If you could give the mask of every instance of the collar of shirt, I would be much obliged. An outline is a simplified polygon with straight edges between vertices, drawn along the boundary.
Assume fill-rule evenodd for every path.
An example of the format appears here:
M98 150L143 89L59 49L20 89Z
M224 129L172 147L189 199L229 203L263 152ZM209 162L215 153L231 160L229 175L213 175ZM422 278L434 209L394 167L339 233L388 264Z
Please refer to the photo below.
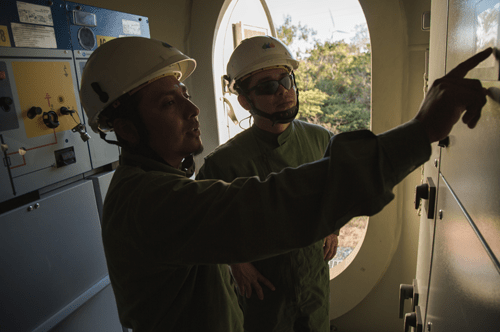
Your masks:
M185 175L185 172L175 168L164 162L157 161L157 160L133 153L123 148L120 157L120 165L134 166L142 169L145 171L162 171L170 173L175 173L181 175Z
M253 132L260 141L266 144L266 147L270 149L274 149L284 144L289 139L291 135L294 131L294 121L292 121L285 131L279 134L271 133L267 131L261 129L254 124L252 127Z

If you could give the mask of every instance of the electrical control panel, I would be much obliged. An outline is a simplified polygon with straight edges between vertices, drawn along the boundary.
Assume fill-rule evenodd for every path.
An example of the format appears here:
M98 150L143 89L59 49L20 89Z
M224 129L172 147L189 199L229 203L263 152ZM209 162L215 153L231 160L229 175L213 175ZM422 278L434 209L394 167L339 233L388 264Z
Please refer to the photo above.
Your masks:
M0 330L17 331L47 331L104 330L114 332L123 332L107 270L100 232L100 222L104 198L119 156L119 147L107 143L91 130L79 97L80 81L85 65L93 51L110 39L131 36L149 37L148 18L144 17L60 0L30 0L24 1L0 0L0 246L6 255L0 256L0 265L4 267L0 285ZM107 138L116 139L109 133Z
M1 4L0 19L0 141L1 145L0 182L0 203L82 174L119 160L119 148L105 142L87 126L88 121L80 103L79 94L81 76L88 58L97 47L114 38L129 36L149 37L149 23L146 17L104 9L77 3L58 0L47 1L43 0L13 1L9 0ZM107 138L114 140L112 132Z

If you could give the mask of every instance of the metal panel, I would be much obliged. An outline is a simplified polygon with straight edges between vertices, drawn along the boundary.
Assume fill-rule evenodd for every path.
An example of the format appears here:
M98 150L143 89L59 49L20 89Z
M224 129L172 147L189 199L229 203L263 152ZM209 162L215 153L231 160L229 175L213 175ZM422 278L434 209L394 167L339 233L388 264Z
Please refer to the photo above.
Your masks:
M79 122L87 122L79 100L79 82L83 67L93 49L110 39L125 36L137 36L150 37L148 18L70 2L31 0L25 1L13 1L3 4L0 13L0 119L3 148L8 148L7 155L2 157L2 164L12 173L0 178L0 202L28 193L118 160L119 148L104 142L97 134L90 133L92 138L88 143L83 141L77 131L71 131ZM73 164L57 163L56 158L70 154L75 159ZM89 48L84 44L92 38L95 45ZM65 107L75 113L65 115L61 107ZM66 154L54 154L61 149ZM115 140L114 134L110 134L109 139Z
M54 50L55 51L44 50L42 58L35 57L36 51L28 52L24 49L8 49L9 52L2 52L6 57L0 59L6 66L9 79L8 84L13 96L13 108L10 112L15 113L19 125L17 129L5 130L0 133L8 149L7 154L8 159L2 167L9 167L11 172L16 194L11 188L9 176L0 178L0 201L4 201L19 195L27 193L85 172L91 169L87 144L83 141L79 135L71 130L82 118L78 93L76 89L76 76L71 52ZM76 163L63 166L57 164L55 152L66 148L73 149ZM44 121L45 115L51 112L58 117L59 124L56 128L52 128ZM61 114L62 106L76 112L70 115ZM40 114L29 115L32 107L38 107ZM52 54L53 59L46 58L47 54ZM25 58L29 54L31 58Z
M147 17L120 12L91 6L79 3L70 2L66 2L68 11L68 16L70 27L71 38L73 50L90 51L94 50L103 43L117 37L130 36L135 36L150 37L149 28L149 21ZM95 45L90 48L85 48L78 34L82 28L87 30L89 34L94 36ZM91 15L95 16L95 25L83 25L75 20L75 13Z
M500 44L500 0L450 0L449 13L449 28L447 48L447 72L464 60L489 46L497 48ZM470 72L468 77L484 80L499 80L499 65L493 56L486 60Z
M432 172L433 181L439 184L437 210L443 210L443 220L438 219L430 226L425 217L421 217L417 273L420 295L419 305L426 311L424 326L425 331L499 331L500 298L498 289L500 285L498 258L499 254L500 214L498 203L500 191L498 172L500 148L499 129L499 104L489 99L476 129L472 131L459 122L450 135L450 145L442 149L437 169L433 166L435 155L425 166L426 177ZM478 15L493 7L500 8L500 0L449 0L448 2L436 1L432 2L431 59L430 78L436 78L445 74L435 72L443 70L441 63L446 63L446 72L484 47L478 47L478 40L484 37L478 35ZM498 80L498 63L491 57L487 62L469 73L469 77L482 79L486 87L498 88L500 83L486 80ZM492 34L486 34L491 41L498 46L498 29ZM445 178L456 193L455 199L446 185ZM423 287L425 277L429 282L428 290ZM495 14L492 18L497 24L499 19ZM442 176L436 177L436 172L441 172ZM432 42L439 39L439 43ZM425 300L425 291L428 295Z
M435 225L435 217L430 219L426 216L426 210L421 211L419 234L419 242L417 259L416 276L418 287L418 303L415 304L420 306L424 321L424 323L428 297L428 290L431 270ZM446 38L448 26L447 21L448 4L447 1L432 1L431 29L429 59L429 85L437 78L445 75L445 64ZM429 176L437 187L439 183L439 172L441 153L440 147L433 143L432 148L432 154L429 161L424 165L424 173L422 177L422 184Z
M415 305L420 306L425 322L425 315L427 303L428 285L429 285L431 268L435 226L435 217L431 218L427 218L427 211L425 211L424 203L422 200L420 215L419 242L417 259L416 278L418 285L418 301ZM440 148L434 145L433 146L432 154L429 162L425 164L424 173L422 177L422 183L429 177L433 179L434 184L438 185L439 178L438 176L439 172Z
M75 184L57 191L33 203L0 215L0 263L2 270L0 277L0 319L2 331L10 332L31 331L107 275L107 271L93 186L91 181L80 181Z
M69 32L67 25L65 1L59 0L54 0L50 1L42 0L32 0L14 1L10 0L8 1L2 1L0 8L0 26L4 27L4 31L8 31L8 44L0 43L0 46L19 47L20 41L23 44L32 44L29 46L22 46L32 48L49 46L49 41L53 37L56 42L57 49L69 50L71 47ZM25 29L25 35L21 38L14 36L13 27ZM42 15L36 16L42 11ZM18 31L19 34L24 31ZM49 14L53 17L49 18Z
M104 201L106 195L112 178L114 174L114 171L100 173L94 176L88 178L93 181L96 199L97 206L100 218L102 220L103 207Z
M500 203L500 178L499 174L500 160L500 105L488 97L489 101L483 109L481 118L476 129L471 130L461 123L456 126L450 135L450 145L443 150L441 171L455 191L460 200L467 210L497 257L500 258ZM483 82L483 86L500 88L500 82Z
M438 203L444 217L436 222L435 244L429 293L429 301L427 311L427 331L436 332L452 331L456 332L483 331L498 331L500 327L500 274L457 203L447 186L441 180Z
M54 332L84 332L95 331L118 332L123 332L123 329L119 321L113 292L111 286L109 285L89 301L80 307L78 310L68 317L54 328L49 331Z

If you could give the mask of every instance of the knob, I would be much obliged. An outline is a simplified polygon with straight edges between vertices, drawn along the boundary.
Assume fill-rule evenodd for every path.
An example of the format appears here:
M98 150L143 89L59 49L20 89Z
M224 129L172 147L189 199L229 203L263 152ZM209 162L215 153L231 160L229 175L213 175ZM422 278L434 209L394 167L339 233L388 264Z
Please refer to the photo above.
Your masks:
M448 135L447 137L439 141L438 146L443 147L448 147L450 143L450 139Z
M64 115L68 115L74 113L76 112L73 110L69 110L69 109L65 107L61 107L60 109L60 113Z
M47 127L50 128L56 128L60 125L57 114L53 111L48 111L50 112L44 112L43 115L43 120Z
M30 108L32 109L28 110L27 117L30 119L34 119L36 116L41 114L42 113L42 109L39 107L32 107Z
M10 97L1 97L0 100L0 106L6 111L10 111L10 105L12 105L13 101Z

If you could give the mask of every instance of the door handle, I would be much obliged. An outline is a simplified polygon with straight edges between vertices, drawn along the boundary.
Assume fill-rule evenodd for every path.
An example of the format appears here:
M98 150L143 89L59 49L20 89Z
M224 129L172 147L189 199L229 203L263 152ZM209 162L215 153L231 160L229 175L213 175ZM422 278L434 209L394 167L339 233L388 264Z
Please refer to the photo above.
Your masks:
M400 286L399 305L399 318L403 318L404 316L404 301L407 299L412 299L412 312L414 312L415 308L418 304L419 294L418 290L417 281L418 280L414 279L412 285L406 284L401 284Z
M422 318L419 305L417 306L415 311L411 313L407 313L405 316L404 325L404 330L405 332L409 332L410 327L415 327L414 331L417 332L422 332L423 330L423 325Z
M421 200L425 200L424 205L427 211L427 219L433 219L435 214L436 192L436 187L431 177L427 177L427 182L416 187L415 194L415 209L419 208Z

